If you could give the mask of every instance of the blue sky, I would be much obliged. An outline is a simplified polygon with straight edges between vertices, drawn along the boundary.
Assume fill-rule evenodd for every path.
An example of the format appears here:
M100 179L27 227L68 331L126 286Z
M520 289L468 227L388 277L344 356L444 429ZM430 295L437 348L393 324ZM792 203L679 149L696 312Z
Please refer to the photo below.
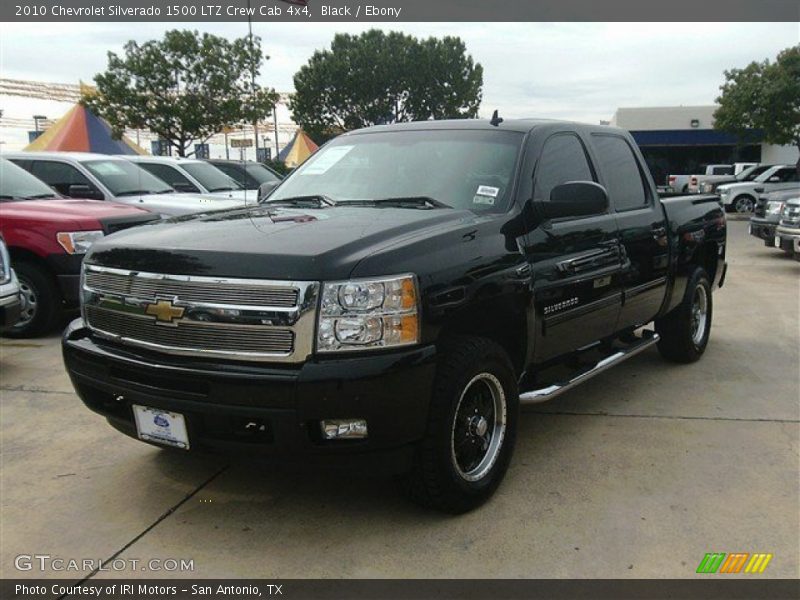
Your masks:
M254 23L254 33L262 37L265 50L271 57L262 70L262 82L282 91L292 91L292 76L316 49L327 47L336 31L356 33L372 27L400 30L419 37L457 35L465 40L469 53L484 66L484 97L481 112L484 117L497 107L503 116L535 116L595 122L609 118L617 107L712 104L727 68L745 66L749 61L773 58L780 49L799 43L800 23L434 23L388 24L348 23ZM4 25L0 42L0 77L63 82L90 81L95 73L105 68L107 51L120 51L127 39L142 41L157 37L170 28L191 28L231 37L246 35L248 26L244 23L47 23Z

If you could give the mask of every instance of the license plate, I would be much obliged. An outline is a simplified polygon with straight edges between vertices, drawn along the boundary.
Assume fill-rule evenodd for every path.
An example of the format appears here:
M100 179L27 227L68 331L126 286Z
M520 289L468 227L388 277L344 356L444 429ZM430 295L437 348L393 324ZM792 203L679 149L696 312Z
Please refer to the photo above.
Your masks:
M189 441L184 416L180 414L155 408L138 405L133 405L133 409L137 428L138 438L144 440L189 450Z
M781 240L780 236L775 236L774 241L775 246L778 248L782 247L781 246Z

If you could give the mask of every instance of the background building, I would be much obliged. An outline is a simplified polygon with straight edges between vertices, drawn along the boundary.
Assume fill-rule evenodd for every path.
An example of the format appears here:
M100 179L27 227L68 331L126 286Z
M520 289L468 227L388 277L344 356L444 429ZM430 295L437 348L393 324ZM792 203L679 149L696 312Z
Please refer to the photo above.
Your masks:
M611 120L610 124L630 131L643 153L657 184L665 184L668 174L692 174L700 172L701 166L718 163L723 164L738 162L757 162L775 164L794 164L798 158L798 149L793 146L777 146L763 143L760 131L749 131L747 142L743 143L734 135L713 129L713 114L717 107L713 105L697 106L618 108Z

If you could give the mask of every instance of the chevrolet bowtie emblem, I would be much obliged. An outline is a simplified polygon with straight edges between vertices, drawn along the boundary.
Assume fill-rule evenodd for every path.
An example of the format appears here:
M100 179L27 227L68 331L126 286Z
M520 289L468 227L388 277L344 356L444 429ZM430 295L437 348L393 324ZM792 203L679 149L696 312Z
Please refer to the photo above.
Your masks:
M180 319L184 314L186 308L174 306L172 302L168 300L160 300L154 303L147 304L145 312L148 315L155 316L158 322L172 323L174 319Z

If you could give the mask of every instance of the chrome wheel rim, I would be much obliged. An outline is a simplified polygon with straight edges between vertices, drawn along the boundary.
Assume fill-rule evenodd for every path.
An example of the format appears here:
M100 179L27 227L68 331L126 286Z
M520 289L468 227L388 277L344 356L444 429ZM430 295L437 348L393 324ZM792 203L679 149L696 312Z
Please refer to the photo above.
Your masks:
M696 347L700 346L705 335L707 323L708 303L708 299L706 290L704 286L698 285L695 289L691 311L691 327L692 339Z
M19 329L29 324L35 317L38 311L38 301L36 293L33 287L26 281L20 278L19 282L20 292L20 296L22 303L20 315L20 319L14 328Z
M473 377L465 387L459 399L451 428L451 460L459 476L468 481L474 482L483 478L493 467L499 455L503 443L506 427L506 398L501 383L493 374L483 372Z
M749 213L753 212L753 201L749 198L744 197L736 200L735 208L738 213Z

